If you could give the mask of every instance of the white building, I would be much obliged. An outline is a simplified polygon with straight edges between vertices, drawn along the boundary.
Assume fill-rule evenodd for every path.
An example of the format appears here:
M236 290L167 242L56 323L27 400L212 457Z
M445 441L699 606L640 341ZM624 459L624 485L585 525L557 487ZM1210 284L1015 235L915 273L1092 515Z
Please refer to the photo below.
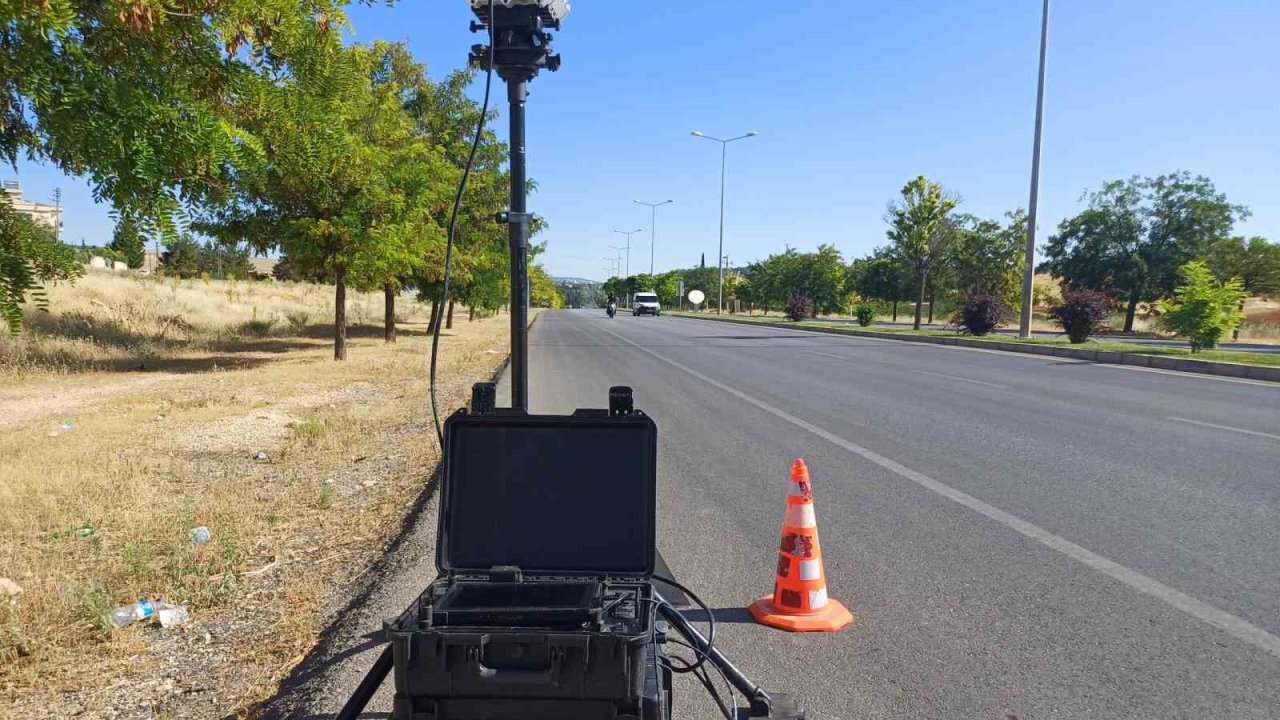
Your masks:
M15 211L28 215L38 224L56 231L61 227L61 208L55 205L27 200L23 198L19 182L15 180L0 180L0 186Z

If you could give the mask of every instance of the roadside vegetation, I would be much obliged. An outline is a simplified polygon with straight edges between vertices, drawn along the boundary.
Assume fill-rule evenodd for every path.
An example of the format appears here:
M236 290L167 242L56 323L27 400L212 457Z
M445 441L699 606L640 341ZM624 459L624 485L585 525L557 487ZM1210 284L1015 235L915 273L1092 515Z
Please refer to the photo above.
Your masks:
M1233 234L1235 223L1248 216L1248 209L1230 202L1207 178L1184 171L1152 177L1115 180L1086 195L1082 211L1062 221L1041 247L1032 300L1032 329L1062 331L1075 343L1101 333L1125 334L1162 332L1189 340L1192 352L1210 348L1220 340L1280 342L1280 244ZM836 246L825 243L810 253L791 248L740 268L727 267L724 280L725 311L735 314L780 313L792 318L850 317L864 326L909 317L915 331L938 321L977 337L1012 322L1019 315L1027 217L1019 208L997 220L966 214L958 194L922 176L910 180L890 203L885 218L887 244L848 263ZM600 292L625 298L636 291L654 290L667 308L685 305L676 288L703 290L707 298L704 308L716 309L719 268L705 266L705 259L696 267L661 274L608 279Z
M0 340L0 573L0 703L18 718L238 716L267 695L313 643L335 604L341 604L410 510L437 459L423 377L430 306L410 299L399 304L400 342L382 341L380 292L349 296L352 359L339 365L329 361L330 288L308 284L150 278L92 271L75 284L52 287L49 313L28 308L24 333ZM442 336L442 400L445 408L464 404L471 383L489 378L507 354L507 317L456 321ZM187 606L191 625L166 629L143 623L115 630L102 619L109 610L142 598ZM201 526L210 532L207 543L192 540Z
M1038 337L1030 339L1020 339L1010 335L989 334L980 336L972 335L969 339L988 342L1073 347L1088 350L1125 352L1149 355L1193 358L1204 360L1268 366L1280 366L1280 354L1227 350L1204 350L1193 353L1189 347L1175 347L1125 342L1122 336L1115 338L1091 338L1083 345L1073 343L1066 337ZM782 315L740 315L724 316L736 322L766 325L782 325L801 328L812 327L832 332L854 334L866 332L889 335L924 335L938 337L956 337L956 330L925 328L917 331L909 327L879 325L865 328L851 322L826 319L807 319L800 322L790 322ZM705 312L676 311L669 314L693 317L709 317Z

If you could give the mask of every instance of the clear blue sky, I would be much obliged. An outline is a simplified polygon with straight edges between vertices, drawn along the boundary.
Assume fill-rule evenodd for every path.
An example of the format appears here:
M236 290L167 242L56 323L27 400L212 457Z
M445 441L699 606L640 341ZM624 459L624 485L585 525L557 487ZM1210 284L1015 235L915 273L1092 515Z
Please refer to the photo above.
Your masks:
M622 244L612 228L647 229L633 238L631 272L647 271L649 211L631 200L677 201L659 210L657 270L696 264L701 253L714 265L718 211L719 145L689 135L694 128L722 138L755 129L762 135L730 145L725 250L735 266L780 250L786 244L806 250L832 242L851 259L884 242L884 205L910 176L925 174L960 194L964 211L991 217L1027 204L1040 0L898 3L738 0L662 2L578 0L557 41L565 66L532 84L529 107L530 174L541 185L530 206L548 219L546 266L553 274L602 278L609 245ZM1108 179L1185 169L1210 176L1232 201L1250 206L1254 215L1236 230L1280 241L1280 4L1272 0L1130 0L1058 1L1052 14L1041 196L1041 239L1077 208L1080 194ZM472 42L466 0L407 0L393 7L352 7L356 41L406 40L436 76L462 64ZM85 183L24 163L19 172L29 197L42 199L59 183L66 196L66 239L106 242L112 229L104 208L93 206Z

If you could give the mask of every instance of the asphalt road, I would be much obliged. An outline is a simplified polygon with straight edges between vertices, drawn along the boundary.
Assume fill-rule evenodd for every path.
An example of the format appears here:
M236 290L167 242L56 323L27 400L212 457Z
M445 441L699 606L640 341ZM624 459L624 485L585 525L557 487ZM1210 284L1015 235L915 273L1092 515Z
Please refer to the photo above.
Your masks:
M556 412L603 405L608 386L627 383L660 427L659 547L679 578L725 612L720 644L758 683L799 694L814 718L1277 718L1280 712L1280 386L1129 369L1051 358L802 333L672 318L607 317L600 310L544 313L531 334L531 403L535 411ZM804 456L813 474L831 593L854 611L856 625L837 635L790 635L744 622L743 606L770 590L789 465ZM690 682L680 687L686 718L715 716Z
M616 317L595 311L544 312L531 331L531 404L537 412L604 406L609 385L628 384L660 427L659 547L675 574L719 611L719 645L759 684L799 695L811 718L1280 718L1280 386L989 351L814 334L685 319ZM266 717L330 718L371 662L378 619L398 613L429 578L434 509L430 506L388 561L394 569L292 678ZM830 592L854 612L856 624L835 635L793 635L752 624L742 608L771 589L789 466L796 456L805 458L812 472ZM708 720L717 714L691 680L678 685L677 718ZM388 717L385 691L366 717Z

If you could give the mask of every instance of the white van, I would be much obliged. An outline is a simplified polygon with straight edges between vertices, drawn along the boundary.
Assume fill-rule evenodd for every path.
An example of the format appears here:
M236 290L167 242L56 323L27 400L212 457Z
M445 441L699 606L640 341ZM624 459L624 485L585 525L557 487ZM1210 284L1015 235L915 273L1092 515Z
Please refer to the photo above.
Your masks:
M647 292L634 293L632 303L633 311L633 315L638 316L645 314L650 314L656 317L661 314L661 309L657 293Z

